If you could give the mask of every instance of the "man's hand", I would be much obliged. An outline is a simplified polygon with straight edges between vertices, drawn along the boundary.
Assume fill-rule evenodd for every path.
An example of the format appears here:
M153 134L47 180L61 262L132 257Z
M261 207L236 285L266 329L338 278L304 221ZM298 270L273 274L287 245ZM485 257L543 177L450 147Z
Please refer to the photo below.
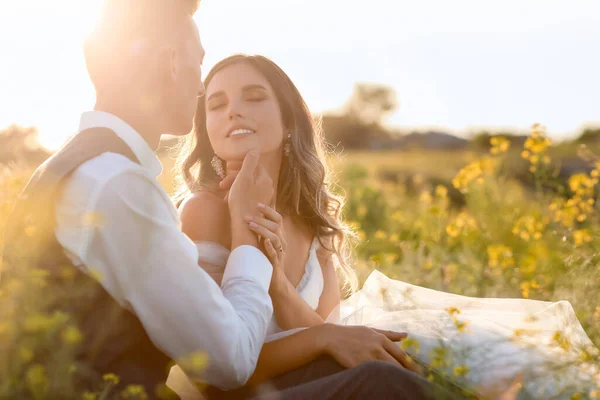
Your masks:
M328 324L324 324L322 328L326 331L323 336L325 352L333 358L341 365L347 368L353 368L364 362L371 361L386 361L396 365L400 365L410 370L417 372L421 372L420 366L413 361L395 342L401 341L407 337L407 333L396 332L374 329L363 326L344 326Z

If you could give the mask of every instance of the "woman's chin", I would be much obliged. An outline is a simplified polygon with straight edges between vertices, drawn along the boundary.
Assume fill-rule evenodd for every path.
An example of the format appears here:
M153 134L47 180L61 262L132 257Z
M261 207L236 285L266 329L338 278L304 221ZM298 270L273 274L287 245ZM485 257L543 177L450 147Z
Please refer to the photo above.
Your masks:
M221 158L223 158L228 161L243 160L248 153L253 150L261 151L261 147L256 143L251 143L245 144L239 143L239 144L231 146L227 149L226 156Z

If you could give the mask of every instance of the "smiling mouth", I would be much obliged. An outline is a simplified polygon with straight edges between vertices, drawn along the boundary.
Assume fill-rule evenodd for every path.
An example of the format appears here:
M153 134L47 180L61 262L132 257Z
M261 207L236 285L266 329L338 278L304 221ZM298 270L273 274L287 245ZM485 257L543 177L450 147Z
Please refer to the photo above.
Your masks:
M231 137L245 135L249 135L257 133L253 130L249 129L235 129L229 133L227 137Z

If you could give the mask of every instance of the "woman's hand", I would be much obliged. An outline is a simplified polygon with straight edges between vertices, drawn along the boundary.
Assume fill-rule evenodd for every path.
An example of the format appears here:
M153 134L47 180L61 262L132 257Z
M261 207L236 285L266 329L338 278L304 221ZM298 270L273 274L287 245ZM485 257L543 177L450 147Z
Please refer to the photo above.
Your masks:
M256 233L262 238L266 254L273 265L275 276L280 277L284 276L284 257L287 245L282 227L283 218L277 211L272 208L259 202L258 207L264 217L246 216L245 221L249 224L249 228Z

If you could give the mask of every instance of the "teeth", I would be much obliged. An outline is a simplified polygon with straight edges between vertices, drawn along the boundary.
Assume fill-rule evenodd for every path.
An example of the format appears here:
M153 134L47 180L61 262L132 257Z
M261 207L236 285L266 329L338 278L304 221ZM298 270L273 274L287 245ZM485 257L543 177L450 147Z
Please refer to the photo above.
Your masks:
M246 134L254 134L255 132L251 130L247 129L237 129L233 131L232 131L229 136L231 137L232 136Z

